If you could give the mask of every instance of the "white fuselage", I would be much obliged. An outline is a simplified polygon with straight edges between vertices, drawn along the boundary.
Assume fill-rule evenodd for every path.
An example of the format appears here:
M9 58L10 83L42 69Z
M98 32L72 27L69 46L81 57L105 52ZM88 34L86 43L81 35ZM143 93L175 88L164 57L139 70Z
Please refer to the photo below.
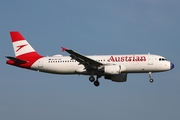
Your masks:
M105 65L111 65L113 64L122 66L122 73L137 73L156 72L161 72L166 71L171 69L171 62L167 61L164 57L158 55L146 54L140 54L136 55L109 55L91 56L87 56L87 57L97 61L104 64ZM43 72L58 74L90 74L85 71L84 66L75 60L68 56L53 56L51 57L45 57L41 58L34 63L31 67L31 69ZM93 74L97 74L99 73L95 73Z
M98 80L100 77L104 77L104 79L113 80L111 81L118 82L125 82L127 79L127 74L130 73L149 73L150 82L152 83L153 82L152 73L155 72L161 72L170 70L174 68L174 64L169 61L168 61L163 57L158 55L146 54L142 54L120 55L103 55L89 56L85 56L71 49L68 49L64 47L60 47L62 48L62 52L66 52L69 53L69 56L56 55L51 57L45 57L39 54L18 31L11 31L10 34L15 54L15 57L10 56L6 56L9 60L6 61L7 64L19 67L33 70L43 72L55 74L76 74L89 75L89 81L94 82L94 85L97 86L100 84Z

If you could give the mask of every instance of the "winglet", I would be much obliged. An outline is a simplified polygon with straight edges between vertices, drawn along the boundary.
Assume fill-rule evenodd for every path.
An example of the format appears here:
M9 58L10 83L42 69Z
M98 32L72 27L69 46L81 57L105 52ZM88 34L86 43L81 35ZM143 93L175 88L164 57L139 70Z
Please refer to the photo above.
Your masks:
M62 52L66 51L66 48L64 47L60 47L62 48Z

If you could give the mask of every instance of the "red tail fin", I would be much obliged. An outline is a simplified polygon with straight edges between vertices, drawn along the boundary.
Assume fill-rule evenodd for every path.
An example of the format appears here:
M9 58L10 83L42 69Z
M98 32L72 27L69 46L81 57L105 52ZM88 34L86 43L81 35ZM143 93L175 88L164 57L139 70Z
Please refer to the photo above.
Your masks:
M24 59L28 57L28 58L32 57L36 57L37 58L42 56L38 54L32 47L25 39L18 31L11 31L10 34L12 41L12 42L14 49L15 54L17 58L19 58Z
M44 56L42 56L36 52L33 48L26 40L18 31L11 31L10 34L12 41L13 46L16 58L26 61L28 62L20 65L22 66L19 67L22 67L25 65L25 67L29 67L37 60L42 57ZM15 61L9 60L10 61L6 63L17 66L17 63ZM19 62L18 65L19 66Z

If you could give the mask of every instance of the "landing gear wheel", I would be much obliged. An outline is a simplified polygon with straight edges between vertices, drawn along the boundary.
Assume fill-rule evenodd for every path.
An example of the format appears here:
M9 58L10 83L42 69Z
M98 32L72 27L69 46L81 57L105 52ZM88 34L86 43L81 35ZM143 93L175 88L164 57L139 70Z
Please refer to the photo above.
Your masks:
M94 83L94 84L97 88L100 84L98 80L97 79Z
M149 72L149 74L150 80L149 80L152 84L154 80L153 80L152 76L152 72Z
M155 81L152 79L148 80L152 83Z
M94 82L95 80L94 76L90 76L89 79L90 82Z

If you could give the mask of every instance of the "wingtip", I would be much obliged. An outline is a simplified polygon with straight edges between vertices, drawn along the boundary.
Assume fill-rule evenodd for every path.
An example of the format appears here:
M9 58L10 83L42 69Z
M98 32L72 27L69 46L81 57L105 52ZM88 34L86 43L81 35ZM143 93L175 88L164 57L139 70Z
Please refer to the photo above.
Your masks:
M64 47L60 47L62 48L62 52L66 51L66 48Z

